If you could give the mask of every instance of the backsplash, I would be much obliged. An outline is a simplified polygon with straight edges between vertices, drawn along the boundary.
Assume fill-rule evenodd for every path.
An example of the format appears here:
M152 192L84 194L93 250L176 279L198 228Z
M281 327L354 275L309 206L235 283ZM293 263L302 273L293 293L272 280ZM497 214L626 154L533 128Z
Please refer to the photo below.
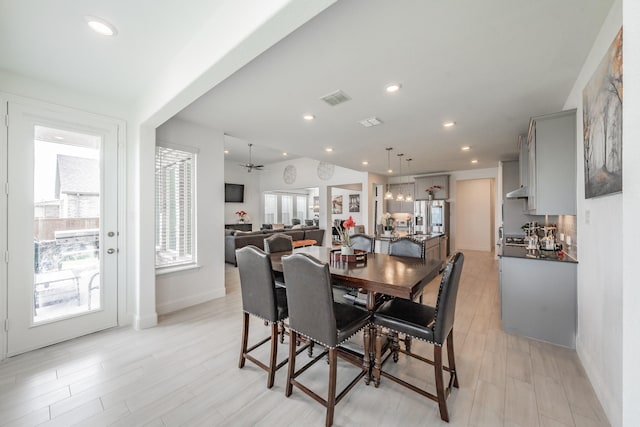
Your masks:
M551 215L545 216L527 215L530 221L536 221L541 226L548 224L557 224L557 239L562 245L564 251L571 257L577 260L577 248L578 244L577 239L576 215L559 215L561 216ZM572 242L570 246L566 243L569 241ZM564 237L563 240L560 238Z

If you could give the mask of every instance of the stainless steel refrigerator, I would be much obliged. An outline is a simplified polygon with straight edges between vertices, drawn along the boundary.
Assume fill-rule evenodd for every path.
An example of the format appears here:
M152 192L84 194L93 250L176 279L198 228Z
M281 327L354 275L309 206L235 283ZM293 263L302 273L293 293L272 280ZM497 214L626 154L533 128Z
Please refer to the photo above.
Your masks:
M435 200L431 201L416 201L414 204L414 232L420 234L442 233L447 236L446 243L447 241L446 256L450 255L449 243L450 221L450 213L449 202L441 200Z

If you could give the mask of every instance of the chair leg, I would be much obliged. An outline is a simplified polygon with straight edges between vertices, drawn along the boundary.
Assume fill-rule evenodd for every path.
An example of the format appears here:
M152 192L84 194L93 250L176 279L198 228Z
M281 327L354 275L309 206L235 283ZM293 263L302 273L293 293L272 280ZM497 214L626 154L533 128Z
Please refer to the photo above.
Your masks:
M374 330L373 327L366 326L363 332L364 349L363 360L363 369L365 372L365 384L369 385L371 377L371 371L370 367L371 363L370 358L371 360L371 331Z
M245 364L245 356L247 348L248 341L249 321L249 314L243 311L243 327L241 343L241 349L239 361L239 368L243 368Z
M337 361L337 348L329 348L329 378L328 397L327 401L326 424L325 422L326 427L330 427L333 422L334 412L336 401Z
M394 363L397 363L399 358L399 353L400 347L399 340L399 336L397 332L391 332L392 334L392 339L391 350L393 353L393 359Z
M453 379L453 385L455 388L459 388L458 378L457 371L455 363L454 349L453 336L453 329L447 338L447 351L449 367L450 373Z
M443 379L442 351L442 346L434 345L434 364L437 396L441 419L447 422L449 421L448 413L446 403L446 397Z
M280 321L279 323L278 321L278 327L280 338L279 337L281 345L282 344L284 343L285 329L284 322Z
M273 387L275 375L277 358L278 336L278 322L271 323L271 346L269 367L268 376L267 388L271 388Z
M285 396L288 397L292 394L292 381L294 374L295 370L296 348L297 336L296 331L290 330L290 337L289 354L288 365L287 380L285 390Z
M384 337L383 330L382 326L376 326L375 333L375 357L373 373L374 381L374 385L377 389L380 383L381 369L382 360L381 362L382 354L382 346Z

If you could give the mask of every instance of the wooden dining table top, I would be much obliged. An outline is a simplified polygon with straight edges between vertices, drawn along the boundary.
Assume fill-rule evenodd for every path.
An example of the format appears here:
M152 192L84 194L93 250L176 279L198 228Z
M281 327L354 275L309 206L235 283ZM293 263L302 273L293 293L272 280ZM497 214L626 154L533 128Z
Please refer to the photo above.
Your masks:
M330 257L331 248L318 246L310 246L296 249L291 252L280 252L270 254L273 271L283 272L281 257L294 253L307 253L322 262L328 263L332 279L337 284L361 289L370 293L374 292L407 299L414 299L430 281L438 275L443 262L435 259L421 259L377 253L368 253L366 262L360 263L333 262Z

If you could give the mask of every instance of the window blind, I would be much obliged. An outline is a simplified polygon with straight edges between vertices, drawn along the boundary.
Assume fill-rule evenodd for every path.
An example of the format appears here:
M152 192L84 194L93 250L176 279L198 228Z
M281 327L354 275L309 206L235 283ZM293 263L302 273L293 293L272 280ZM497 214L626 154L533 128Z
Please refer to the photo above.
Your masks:
M195 153L162 146L156 146L155 171L156 203L156 268L173 266L192 263L196 261L195 254Z

